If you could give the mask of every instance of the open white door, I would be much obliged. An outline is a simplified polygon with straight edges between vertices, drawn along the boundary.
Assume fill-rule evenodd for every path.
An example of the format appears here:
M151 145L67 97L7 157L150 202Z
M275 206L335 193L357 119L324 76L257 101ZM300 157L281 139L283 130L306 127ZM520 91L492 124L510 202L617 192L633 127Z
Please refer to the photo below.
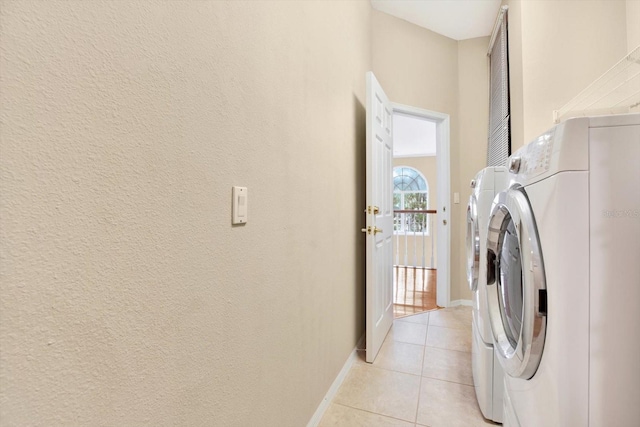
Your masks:
M366 105L366 219L366 228L362 231L367 233L366 254L366 361L372 363L377 355L384 340L393 322L393 288L392 265L393 243L392 245L393 228L392 175L393 147L392 118L393 108L385 93L372 72L367 72L366 77L367 98Z

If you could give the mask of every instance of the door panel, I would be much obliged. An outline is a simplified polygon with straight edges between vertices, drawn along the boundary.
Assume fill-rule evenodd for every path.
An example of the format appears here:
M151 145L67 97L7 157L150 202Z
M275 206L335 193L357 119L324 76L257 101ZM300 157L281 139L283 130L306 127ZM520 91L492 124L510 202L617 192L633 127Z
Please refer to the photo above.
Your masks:
M366 362L373 362L393 322L392 243L393 230L392 177L393 140L392 135L392 106L373 73L369 72L366 76L367 92L366 166L367 233L366 258L367 262L366 293Z
M487 302L494 340L496 353L506 373L515 378L529 379L535 374L541 359L546 332L546 279L542 255L534 216L523 188L512 188L498 194L491 211L488 227L487 246L487 261L489 268L487 276Z

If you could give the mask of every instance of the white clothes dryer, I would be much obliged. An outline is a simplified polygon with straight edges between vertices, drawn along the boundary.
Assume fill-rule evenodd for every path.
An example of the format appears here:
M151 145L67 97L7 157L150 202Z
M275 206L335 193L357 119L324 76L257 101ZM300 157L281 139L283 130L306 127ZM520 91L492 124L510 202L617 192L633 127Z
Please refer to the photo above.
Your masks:
M486 297L486 248L487 226L492 202L496 194L506 188L507 171L505 167L489 167L480 171L471 182L472 193L469 199L467 210L467 275L470 288L473 292L472 345L472 366L475 390L479 406L484 417L497 422L502 422L503 404L502 400L503 386L503 370L496 357L493 345L493 337L489 320Z
M621 115L571 119L558 125L518 151L508 159L510 187L497 195L493 203L488 226L487 261L487 300L496 353L505 373L505 425L526 427L549 426L640 426L640 338L638 334L640 287L640 114Z

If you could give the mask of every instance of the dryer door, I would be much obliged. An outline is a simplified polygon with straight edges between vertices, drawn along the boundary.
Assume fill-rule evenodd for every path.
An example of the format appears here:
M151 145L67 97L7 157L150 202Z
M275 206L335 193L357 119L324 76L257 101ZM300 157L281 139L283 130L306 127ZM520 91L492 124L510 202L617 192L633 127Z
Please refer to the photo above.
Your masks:
M490 320L498 357L505 371L514 378L530 379L537 370L542 354L546 330L546 285L543 261L534 217L529 202L523 189L514 187L499 194L494 201L489 221L487 241L487 297Z
M478 223L477 201L474 195L471 195L467 209L467 230L466 239L467 261L467 275L469 286L472 291L476 291L478 282L479 272L480 246L480 237Z

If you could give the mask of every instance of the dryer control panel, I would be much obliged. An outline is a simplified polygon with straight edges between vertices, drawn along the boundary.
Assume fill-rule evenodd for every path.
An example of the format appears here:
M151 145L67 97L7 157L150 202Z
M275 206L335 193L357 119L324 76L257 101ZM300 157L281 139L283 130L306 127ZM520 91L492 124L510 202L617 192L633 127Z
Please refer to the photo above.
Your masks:
M519 174L525 179L529 179L543 174L549 170L553 151L554 129L541 135L533 141L520 149L511 157L509 162L510 172Z
M523 172L528 177L533 177L543 173L549 170L550 162L553 146L553 132L549 132L540 136L534 141L528 145Z

